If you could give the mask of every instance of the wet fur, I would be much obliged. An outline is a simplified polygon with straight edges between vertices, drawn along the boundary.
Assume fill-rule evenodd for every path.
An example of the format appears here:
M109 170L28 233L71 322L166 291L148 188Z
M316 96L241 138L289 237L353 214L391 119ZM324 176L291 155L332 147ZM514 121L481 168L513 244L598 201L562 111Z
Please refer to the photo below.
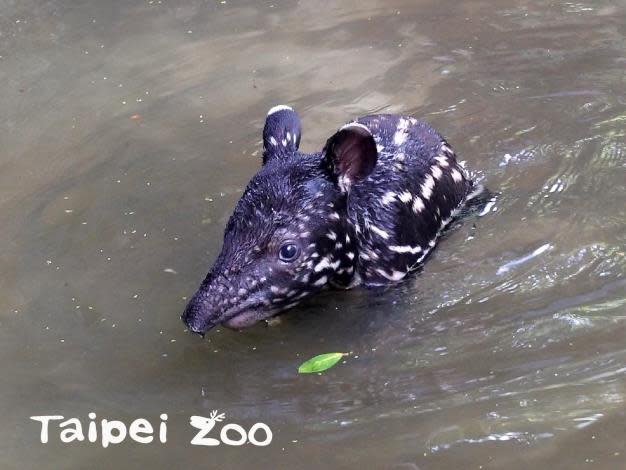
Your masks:
M394 115L375 115L363 117L343 127L329 139L321 152L309 154L299 152L300 120L291 108L281 106L269 111L264 130L263 165L250 181L226 226L222 251L183 314L183 319L192 331L202 333L220 323L233 328L245 327L291 307L330 284L347 289L361 283L370 286L399 282L409 273L419 268L436 244L439 235L475 190L448 143L429 125L413 118ZM287 263L280 261L278 253L283 243L297 244L300 254L297 260Z

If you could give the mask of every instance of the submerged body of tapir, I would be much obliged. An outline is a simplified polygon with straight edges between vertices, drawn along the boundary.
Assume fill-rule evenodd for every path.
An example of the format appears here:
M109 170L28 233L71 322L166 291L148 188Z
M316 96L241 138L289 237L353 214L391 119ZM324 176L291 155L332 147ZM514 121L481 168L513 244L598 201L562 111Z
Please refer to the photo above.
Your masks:
M299 153L300 122L296 113L288 106L277 106L268 113L263 134L263 165L246 188L226 226L222 251L200 287L187 306L182 318L191 331L202 334L220 323L231 328L244 328L289 308L328 285L347 288L361 284L372 286L400 282L410 271L417 269L435 245L440 232L453 218L464 202L479 192L458 164L451 148L441 135L428 125L413 118L394 115L373 115L360 118L344 126L329 139L321 152L310 154Z

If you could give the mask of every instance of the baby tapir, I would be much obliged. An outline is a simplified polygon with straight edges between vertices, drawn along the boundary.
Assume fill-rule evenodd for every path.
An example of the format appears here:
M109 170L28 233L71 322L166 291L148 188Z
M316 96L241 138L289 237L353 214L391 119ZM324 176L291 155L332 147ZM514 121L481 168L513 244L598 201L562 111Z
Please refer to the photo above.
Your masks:
M329 285L347 289L357 285L376 286L399 282L419 266L435 245L439 234L474 191L472 182L458 163L450 146L440 134L427 124L410 117L386 114L365 116L345 125L329 138L321 152L306 154L298 151L301 134L300 120L292 108L283 105L272 108L267 116L263 133L263 164L246 188L226 226L222 251L198 290L188 304L182 318L191 331L202 334L220 323L231 328L246 327L291 307Z

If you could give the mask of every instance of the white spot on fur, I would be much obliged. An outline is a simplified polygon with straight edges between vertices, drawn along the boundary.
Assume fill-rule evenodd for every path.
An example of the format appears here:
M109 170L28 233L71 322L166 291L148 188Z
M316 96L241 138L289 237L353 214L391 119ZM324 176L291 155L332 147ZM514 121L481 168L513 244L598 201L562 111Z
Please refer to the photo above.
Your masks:
M355 256L356 255L352 252L349 252L345 255L351 260L353 260Z
M462 181L463 179L462 175L461 174L457 169L453 169L451 172L451 175L454 181L458 183Z
M419 246L413 247L409 245L404 245L400 246L396 245L392 245L388 247L390 251L393 251L399 253L407 253L416 254L421 252L422 248Z
M433 188L434 188L435 182L433 178L429 173L427 176L426 174L425 180L421 187L421 193L424 200L428 200L431 197Z
M414 198L414 199L412 208L414 213L419 213L426 208L423 200L419 197Z
M333 240L333 241L337 239L337 234L333 231L332 230L328 232L326 236L331 240Z
M316 266L315 264L314 270L315 272L319 272L326 268L330 267L331 265L331 261L329 257L325 257L321 259L321 260Z
M445 168L449 166L449 162L447 158L444 156L440 156L442 155L435 157L435 159L439 164L441 167Z
M291 133L288 131L287 131L286 135L286 139L289 143L291 140Z
M408 136L407 132L410 122L404 118L400 118L398 122L398 126L393 138L394 143L396 146L400 146L406 141Z
M317 286L321 286L326 284L328 280L327 276L322 276L322 277L313 283L313 285Z
M434 166L432 167L431 168L432 174L435 179L435 180L439 180L443 174L442 170L438 166Z
M381 202L383 205L387 205L394 201L397 195L395 192L389 191L382 196Z
M278 144L276 140L272 135L270 138L270 141L271 145L275 146L279 145Z
M370 230L375 233L379 236L384 239L388 239L390 236L387 232L373 225L370 225Z
M340 220L340 217L338 213L336 212L334 212L330 214L329 218L335 220Z
M404 272L393 270L389 273L381 269L377 269L376 272L382 276L392 281L398 281L402 279L406 276L406 272Z
M279 111L284 110L288 110L293 111L293 110L290 106L284 105L278 105L273 107L268 111L267 116L269 116Z
M453 152L451 148L445 143L441 145L440 151L448 155L453 155Z
M404 203L408 204L413 199L413 195L408 191L405 191L398 196L400 200Z

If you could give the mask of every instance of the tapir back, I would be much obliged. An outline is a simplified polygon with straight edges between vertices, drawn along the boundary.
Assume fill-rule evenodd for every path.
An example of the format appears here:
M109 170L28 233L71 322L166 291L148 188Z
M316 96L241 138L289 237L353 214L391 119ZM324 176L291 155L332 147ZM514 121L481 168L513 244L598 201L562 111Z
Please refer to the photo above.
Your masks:
M371 115L356 120L371 131L378 148L378 163L370 176L353 187L348 198L348 214L354 226L359 248L358 271L363 282L370 285L383 284L403 279L407 273L418 267L435 245L438 235L453 218L457 209L471 190L472 184L457 161L454 153L443 137L427 124L413 118L394 115Z

